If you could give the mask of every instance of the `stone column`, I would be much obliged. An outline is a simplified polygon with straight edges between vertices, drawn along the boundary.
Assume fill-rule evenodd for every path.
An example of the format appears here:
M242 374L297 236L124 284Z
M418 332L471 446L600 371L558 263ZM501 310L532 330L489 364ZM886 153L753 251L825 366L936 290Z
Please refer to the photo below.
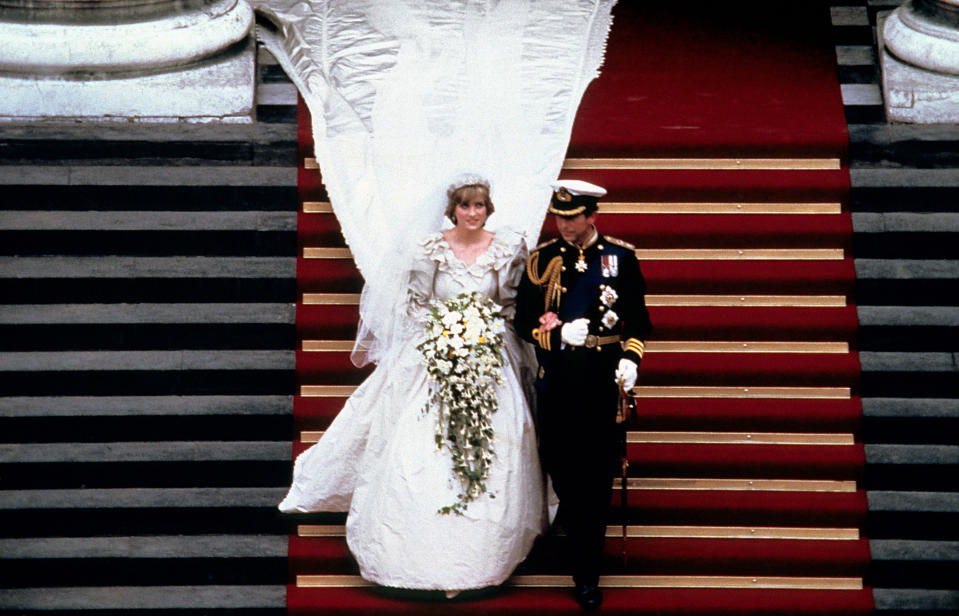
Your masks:
M250 121L253 109L255 47L252 34L253 12L249 0L0 0L0 117L8 119L71 117L106 119L172 119Z
M921 123L959 123L959 0L909 0L893 12L880 17L878 35L883 77L883 87L887 116L890 121Z

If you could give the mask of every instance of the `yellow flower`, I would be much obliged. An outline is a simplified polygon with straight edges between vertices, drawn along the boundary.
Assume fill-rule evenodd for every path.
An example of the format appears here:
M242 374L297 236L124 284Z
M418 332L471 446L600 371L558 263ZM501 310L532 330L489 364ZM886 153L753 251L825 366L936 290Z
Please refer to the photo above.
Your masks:
M479 338L478 336L478 343L482 344L486 342L485 341L484 337L480 336Z

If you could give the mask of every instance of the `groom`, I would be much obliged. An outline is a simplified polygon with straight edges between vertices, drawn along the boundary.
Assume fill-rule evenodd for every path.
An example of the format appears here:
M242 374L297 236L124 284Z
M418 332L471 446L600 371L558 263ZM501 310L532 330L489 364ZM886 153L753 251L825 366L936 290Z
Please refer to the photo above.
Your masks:
M561 180L553 185L554 192L548 210L554 217L561 237L543 243L531 253L517 294L515 324L518 334L536 347L539 366L537 385L537 411L541 456L560 501L559 519L568 538L567 554L574 579L576 600L584 609L596 609L603 599L598 585L613 477L618 467L616 416L620 388L629 391L635 384L637 371L651 326L644 299L645 285L632 245L608 236L599 235L595 227L599 197L605 196L605 189L581 180Z

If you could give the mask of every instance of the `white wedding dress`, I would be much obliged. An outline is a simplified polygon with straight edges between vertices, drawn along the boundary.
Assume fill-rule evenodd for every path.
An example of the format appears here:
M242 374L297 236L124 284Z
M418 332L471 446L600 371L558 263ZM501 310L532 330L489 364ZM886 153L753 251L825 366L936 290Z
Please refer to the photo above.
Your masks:
M427 373L416 345L423 339L418 320L431 300L447 300L465 291L478 291L503 306L507 324L511 321L515 291L527 255L526 245L519 233L499 230L487 251L470 267L458 259L440 233L431 234L417 246L409 279L408 311L412 319L403 343L397 345L349 399L320 441L296 459L293 485L279 508L285 512L348 511L346 539L364 578L385 586L415 589L463 590L501 584L527 555L535 538L544 531L547 521L544 481L538 458L536 438L526 391L535 362L530 347L518 339L509 324L505 338L504 382L498 389L498 410L493 416L495 454L487 483L488 492L469 504L462 516L438 514L438 508L453 504L463 488L452 472L449 452L436 447L434 436L435 415L423 413L428 393Z

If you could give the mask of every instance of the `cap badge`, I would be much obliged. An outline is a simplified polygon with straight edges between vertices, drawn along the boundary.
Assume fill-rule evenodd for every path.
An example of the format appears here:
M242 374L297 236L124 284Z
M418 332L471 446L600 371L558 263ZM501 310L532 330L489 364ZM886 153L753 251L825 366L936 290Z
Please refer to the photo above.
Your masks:
M556 197L558 201L566 202L570 202L572 200L572 196L570 192L564 187L560 187L556 192Z

